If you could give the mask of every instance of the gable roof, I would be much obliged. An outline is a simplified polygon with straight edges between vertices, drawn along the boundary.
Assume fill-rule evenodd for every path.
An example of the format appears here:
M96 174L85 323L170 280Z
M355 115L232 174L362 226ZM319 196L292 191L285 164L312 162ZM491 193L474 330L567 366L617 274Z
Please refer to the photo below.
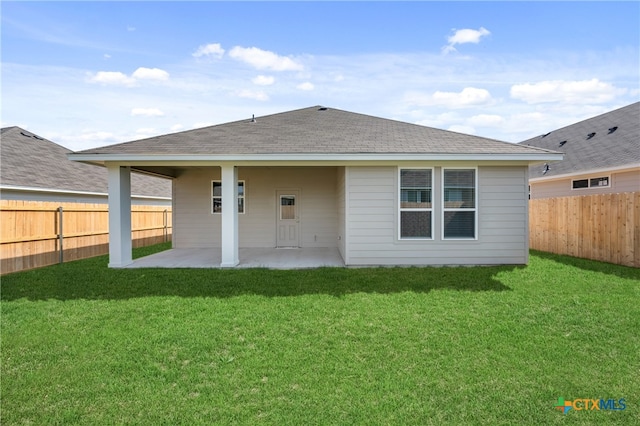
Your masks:
M551 165L547 173L543 174L543 166L530 166L530 178L549 178L561 175L612 168L620 168L627 165L640 166L640 101L615 110L574 124L522 142L520 145L561 151L565 153L564 160Z
M319 106L315 106L297 110L244 120L98 148L81 151L75 154L147 156L240 156L306 154L314 155L331 154L548 154L550 151L474 136ZM86 160L88 156L73 156L69 158Z
M91 165L71 161L66 157L72 151L46 139L18 127L8 127L0 129L0 184L5 188L37 189L94 193L108 193L107 170ZM133 196L171 198L171 182L166 179L133 173L131 183Z

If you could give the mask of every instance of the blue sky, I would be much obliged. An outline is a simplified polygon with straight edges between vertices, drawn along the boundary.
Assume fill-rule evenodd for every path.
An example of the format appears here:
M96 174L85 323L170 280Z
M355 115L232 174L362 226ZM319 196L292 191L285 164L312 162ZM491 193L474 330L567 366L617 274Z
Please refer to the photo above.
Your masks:
M1 2L2 29L2 127L17 125L75 150L121 142L316 105L320 105L514 142L521 141L640 100L640 2L161 2Z

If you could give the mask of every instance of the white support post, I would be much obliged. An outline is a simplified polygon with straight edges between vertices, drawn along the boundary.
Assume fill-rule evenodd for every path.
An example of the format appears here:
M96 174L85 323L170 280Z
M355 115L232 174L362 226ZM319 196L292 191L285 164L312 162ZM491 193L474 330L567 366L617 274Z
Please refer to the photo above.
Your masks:
M109 193L108 197L109 211L109 267L114 268L123 267L133 263L132 257L131 192L131 181L130 168L116 165L108 165L108 189Z
M221 168L221 196L222 200L221 225L221 267L236 267L239 263L238 230L238 190L237 167L230 165L223 165Z

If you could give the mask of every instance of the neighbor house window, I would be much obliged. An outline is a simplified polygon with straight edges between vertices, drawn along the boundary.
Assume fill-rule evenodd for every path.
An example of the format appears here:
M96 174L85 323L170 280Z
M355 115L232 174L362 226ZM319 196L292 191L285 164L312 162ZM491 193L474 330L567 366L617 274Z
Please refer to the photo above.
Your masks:
M585 179L572 180L572 189L581 189L603 187L609 187L609 177L599 177L595 178Z
M218 214L222 212L222 185L220 180L213 180L212 183L212 213L217 213ZM245 181L238 181L238 213L244 213L245 201Z
M444 168L443 173L443 239L473 239L477 238L477 187L476 169L454 169Z
M400 169L399 174L400 192L399 211L399 233L400 239L431 239L433 226L432 197L433 186L432 169Z

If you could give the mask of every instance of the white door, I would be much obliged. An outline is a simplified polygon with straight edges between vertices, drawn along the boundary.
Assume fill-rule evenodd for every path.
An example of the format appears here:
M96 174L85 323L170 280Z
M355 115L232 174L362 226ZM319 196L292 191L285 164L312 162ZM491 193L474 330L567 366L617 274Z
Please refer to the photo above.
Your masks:
M292 191L277 191L277 204L278 208L277 217L277 228L276 232L277 243L277 247L299 247L299 191L294 190Z

